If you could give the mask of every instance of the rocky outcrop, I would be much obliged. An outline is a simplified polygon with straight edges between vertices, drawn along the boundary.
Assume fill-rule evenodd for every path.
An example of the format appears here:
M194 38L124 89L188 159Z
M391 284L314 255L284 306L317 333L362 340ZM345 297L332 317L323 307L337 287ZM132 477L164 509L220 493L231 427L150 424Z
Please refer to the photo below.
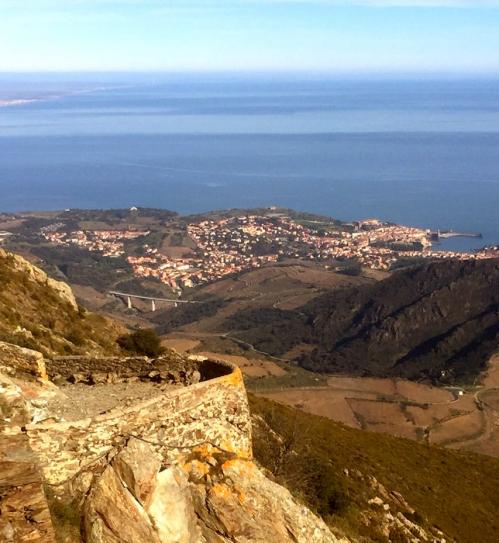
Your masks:
M46 285L58 294L62 302L68 303L73 309L77 310L77 303L73 293L69 285L61 281L57 281L49 277L44 271L30 263L22 257L12 253L8 253L4 250L0 248L0 259L8 258L12 269L23 272L24 275L32 281Z
M274 541L285 543L332 543L338 541L333 535L323 521L316 516L308 509L296 501L286 489L268 479L253 462L235 458L227 460L214 468L208 463L211 467L207 471L204 482L194 485L193 493L195 497L196 512L200 519L203 531L208 542L215 543L226 541L237 543Z
M323 522L295 500L287 490L266 478L253 462L231 455L212 447L195 447L186 462L160 470L160 460L151 446L132 438L126 446L111 462L96 480L85 501L84 512L84 524L87 543L113 543L117 541L129 543L242 543L257 542L302 543L334 543L338 541Z

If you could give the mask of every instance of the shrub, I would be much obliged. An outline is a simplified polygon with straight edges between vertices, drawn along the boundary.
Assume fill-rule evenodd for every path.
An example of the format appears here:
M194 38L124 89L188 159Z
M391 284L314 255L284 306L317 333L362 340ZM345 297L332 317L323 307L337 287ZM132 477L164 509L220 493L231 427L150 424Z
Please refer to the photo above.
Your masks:
M128 351L151 357L159 356L164 352L164 348L161 345L161 340L154 329L141 329L132 333L120 337L117 341L120 347Z

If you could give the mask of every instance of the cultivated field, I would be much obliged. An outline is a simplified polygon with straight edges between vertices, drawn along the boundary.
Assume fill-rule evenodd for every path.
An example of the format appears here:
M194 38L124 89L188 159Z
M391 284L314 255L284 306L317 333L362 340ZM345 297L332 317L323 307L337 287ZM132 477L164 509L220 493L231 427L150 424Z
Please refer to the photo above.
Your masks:
M334 376L327 378L327 386L293 388L267 389L256 385L255 390L257 394L303 410L309 413L327 417L350 426L377 432L387 433L424 442L469 450L499 457L499 355L491 360L488 372L481 385L470 390L444 389L398 379L381 379Z

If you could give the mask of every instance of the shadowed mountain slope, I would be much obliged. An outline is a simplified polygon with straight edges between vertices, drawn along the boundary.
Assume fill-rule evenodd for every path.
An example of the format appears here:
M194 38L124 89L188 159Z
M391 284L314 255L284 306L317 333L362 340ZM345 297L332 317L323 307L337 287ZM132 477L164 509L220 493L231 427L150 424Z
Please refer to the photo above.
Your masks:
M268 308L264 311L255 310L237 313L226 325L237 337L273 354L280 356L297 343L308 343L316 348L300 357L300 364L315 371L384 377L390 376L446 382L471 381L482 369L499 344L499 260L467 261L463 262L446 260L404 270L376 283L336 289L293 311L287 311Z
M302 364L316 370L336 371L379 376L399 376L413 379L426 378L443 381L469 380L480 372L499 343L499 262L495 260L472 262L447 261L435 263L398 273L380 283L359 289L333 293L323 297L308 308L308 313L315 316L312 327L318 347Z

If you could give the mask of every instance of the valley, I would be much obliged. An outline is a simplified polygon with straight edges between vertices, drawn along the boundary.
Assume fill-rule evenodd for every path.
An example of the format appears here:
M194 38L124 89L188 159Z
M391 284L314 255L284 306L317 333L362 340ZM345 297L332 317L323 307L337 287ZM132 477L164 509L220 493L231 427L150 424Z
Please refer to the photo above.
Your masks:
M318 317L333 297L356 303L353 292L361 292L392 312L401 298L385 298L394 277L403 284L406 272L417 278L421 268L391 274L365 269L354 275L323 269L312 263L289 260L217 281L188 294L204 301L193 311L180 306L150 311L150 306L128 308L88 285L75 290L99 298L106 315L90 314L65 283L58 282L20 257L0 249L0 272L4 287L0 297L1 324L0 353L5 409L15 408L16 421L30 417L26 426L15 427L20 436L7 429L2 458L10 458L26 427L29 445L43 461L33 487L38 497L35 523L23 515L22 500L31 499L31 489L19 486L18 465L12 456L2 506L9 510L7 521L18 530L45 530L51 514L60 539L78 542L84 523L113 519L128 510L122 499L124 485L110 486L107 480L121 458L138 446L133 462L153 459L157 445L170 467L170 456L180 446L185 484L218 501L222 509L205 508L203 499L197 510L208 523L223 509L272 534L275 515L259 504L257 516L237 489L250 489L251 504L273 489L282 497L274 502L308 517L312 531L322 530L316 541L412 541L416 531L422 540L473 542L478 529L483 542L493 541L497 528L497 439L499 396L499 356L493 356L470 383L457 384L379 377L309 371L299 361L317 347L317 336L309 332L318 322L306 314L314 306ZM249 313L257 316L256 323L267 335L255 335L256 347L239 327ZM439 274L429 271L438 286L422 284L433 293L446 289ZM150 328L153 323L164 334L159 338L152 329L132 331L136 327ZM232 438L246 447L232 455ZM258 468L245 460L251 446ZM96 516L93 507L106 502L106 511ZM41 474L52 486L43 494ZM64 482L76 472L77 486ZM257 473L262 466L273 480ZM146 527L150 526L149 516L141 515ZM123 531L120 520L112 534ZM31 452L27 461L38 467ZM240 465L231 477L228 469ZM458 277L467 269L462 263ZM19 401L29 402L29 411ZM464 273L468 280L476 274Z
M41 266L55 278L69 281L81 305L112 317L131 328L154 326L162 336L162 345L182 353L223 360L240 366L248 388L257 395L360 429L404 437L417 441L499 456L498 381L497 335L499 326L494 302L497 266L490 251L485 259L431 258L431 251L417 259L400 242L423 233L368 221L356 225L287 210L233 210L183 218L170 211L135 209L106 211L78 210L2 217L1 227L11 233L5 243ZM359 239L366 235L373 237L373 248L379 249L379 236L390 235L392 255L397 254L397 266L389 271L351 258L335 260L322 244L324 255L307 252L318 240ZM176 307L158 300L154 313L148 301L135 300L129 310L123 300L109 295L110 289L148 296L196 300L203 303ZM453 303L454 293L462 290L467 298L460 306ZM277 258L254 261L255 250ZM240 245L246 248L238 257L233 250ZM413 329L421 314L425 316L414 334Z

